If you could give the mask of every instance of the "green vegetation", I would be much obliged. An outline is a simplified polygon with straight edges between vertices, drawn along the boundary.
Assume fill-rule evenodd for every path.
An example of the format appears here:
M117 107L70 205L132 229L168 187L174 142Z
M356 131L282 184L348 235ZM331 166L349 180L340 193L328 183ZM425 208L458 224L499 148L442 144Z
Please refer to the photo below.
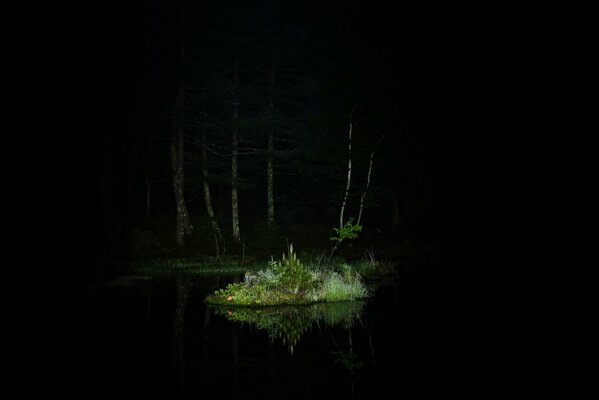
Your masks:
M362 226L359 224L354 224L351 217L345 224L339 228L333 228L336 234L329 239L335 243L331 250L328 261L330 265L333 255L342 242L346 241L350 241L356 239L358 235L358 232L362 231Z
M352 240L357 238L358 234L362 229L362 226L358 224L354 224L352 218L350 218L345 225L340 228L333 228L336 234L329 239L336 242L340 243L347 240Z
M320 303L302 307L295 307L285 306L281 307L251 308L246 307L234 308L219 306L214 307L216 313L225 316L228 320L244 323L264 331L273 339L282 340L288 347L291 353L303 333L315 323L332 327L340 327L346 329L352 326L360 316L364 305L364 301L359 301L328 303Z
M357 260L351 263L351 266L355 272L359 273L364 279L376 279L391 275L395 272L394 264L388 262L371 259L372 260Z
M284 305L351 300L368 297L369 293L364 284L361 275L354 270L349 264L343 264L338 271L331 268L327 269L304 266L293 251L293 246L290 244L288 254L280 261L270 260L268 267L253 274L246 274L243 282L233 283L209 296L205 300L208 304L246 306L261 306Z

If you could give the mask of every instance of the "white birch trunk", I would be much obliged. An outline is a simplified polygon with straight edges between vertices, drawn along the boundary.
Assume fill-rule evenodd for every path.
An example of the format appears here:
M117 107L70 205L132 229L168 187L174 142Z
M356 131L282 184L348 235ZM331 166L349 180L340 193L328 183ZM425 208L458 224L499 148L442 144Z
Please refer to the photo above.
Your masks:
M351 152L352 148L352 127L353 129L351 119L349 124L348 139L348 163L347 182L343 201L340 213L340 228L343 228L344 213L347 202L350 187L351 183L352 163L352 156Z
M364 200L366 196L369 187L372 168L373 163L374 151L372 151L370 156L370 160L367 178L367 183L364 191L361 197L360 201L360 205L359 212L356 224L359 225L361 220L363 210Z
M381 137L377 143L374 150L371 152L366 186L360 200L360 205L358 217L356 224L358 225L360 224L363 210L364 200L366 196L369 187L371 176L372 169L373 165L373 160L376 149L382 140L384 136L381 136Z

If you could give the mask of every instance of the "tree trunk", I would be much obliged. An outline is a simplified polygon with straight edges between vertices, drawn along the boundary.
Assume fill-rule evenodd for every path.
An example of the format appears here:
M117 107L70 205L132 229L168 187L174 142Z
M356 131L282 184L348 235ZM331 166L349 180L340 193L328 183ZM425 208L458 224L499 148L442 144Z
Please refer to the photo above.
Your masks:
M203 180L203 185L204 197L206 205L207 212L211 222L213 228L217 236L219 241L223 239L221 231L218 225L212 205L209 183L208 182L208 169L207 152L206 148L207 142L206 134L204 133L202 137L203 144L202 151L202 158Z
M180 60L180 69L179 86L176 101L176 117L172 126L171 141L171 162L173 178L173 187L175 195L176 205L176 242L179 247L183 247L185 234L191 233L191 227L189 215L186 207L184 195L184 112L185 81L184 79L185 59L184 22L184 9L182 4L181 13L181 31L179 56Z
M233 111L232 149L231 170L231 188L232 210L232 227L233 237L236 242L241 242L239 223L238 196L238 147L239 143L238 132L239 104L239 100L237 95L238 85L238 57L236 54L234 62L233 91L233 99L232 103Z
M381 137L377 143L374 150L371 152L368 172L367 179L367 183L364 191L361 197L360 201L360 205L358 217L356 224L359 225L361 221L364 203L364 200L366 196L369 187L371 176L372 169L373 165L373 160L376 149L384 137L382 135Z
M343 201L340 213L340 228L343 228L344 213L347 202L351 181L352 165L352 153L351 155L352 147L352 121L350 117L349 129L348 134L348 163L347 182ZM353 110L352 113L353 115Z
M369 187L372 168L373 163L374 151L371 153L369 166L367 178L367 182L366 187L361 197L360 201L360 205L358 217L356 224L358 225L360 224L363 210L364 200L366 196Z
M275 73L275 65L273 63L270 75L270 103L269 107L270 117L270 126L268 138L267 174L267 195L268 217L268 224L272 226L274 223L274 199L273 176L274 175L273 166L274 138L274 95Z

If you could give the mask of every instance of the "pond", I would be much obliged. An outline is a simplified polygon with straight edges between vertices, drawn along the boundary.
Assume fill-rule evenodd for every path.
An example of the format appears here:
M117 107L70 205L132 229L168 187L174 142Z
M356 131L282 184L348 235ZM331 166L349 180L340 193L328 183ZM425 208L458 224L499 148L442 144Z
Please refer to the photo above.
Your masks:
M468 377L457 377L456 369L459 353L452 330L455 311L449 282L437 266L424 265L408 270L399 267L397 274L381 282L371 283L376 289L372 297L363 301L291 307L252 309L212 307L202 303L206 295L230 282L241 279L241 275L157 278L134 278L117 281L96 292L89 307L91 337L89 343L90 383L86 389L98 396L140 398L227 398L242 396L249 398L300 398L308 396L369 397L391 391L395 394L416 391L421 393L460 383Z

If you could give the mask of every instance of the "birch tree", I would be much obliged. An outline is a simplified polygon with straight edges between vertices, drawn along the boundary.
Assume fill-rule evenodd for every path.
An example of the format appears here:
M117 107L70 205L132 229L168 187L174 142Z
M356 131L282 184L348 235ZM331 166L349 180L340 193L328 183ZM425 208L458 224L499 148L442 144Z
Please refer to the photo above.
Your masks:
M348 199L352 175L352 133L353 127L352 118L350 117L348 136L348 162L346 186L340 213L340 223L339 228L334 228L335 235L330 239L335 242L328 259L330 264L330 262L334 253L338 247L343 241L357 238L358 234L362 229L361 222L364 206L364 201L367 194L370 183L374 157L376 149L384 137L382 135L376 145L370 154L366 186L360 198L360 203L357 221L354 223L353 218L349 218L344 226L344 214Z
M364 206L364 201L367 194L370 183L374 156L376 149L385 136L381 136L375 147L371 152L369 161L369 165L366 185L363 193L360 199L360 206L358 216L356 223L358 225L360 225L363 210Z
M208 163L207 140L205 131L202 135L202 164L203 186L203 190L205 203L208 215L212 225L213 229L216 234L219 241L222 241L223 237L216 218L212 205L212 200L210 192L210 188L208 180Z
M347 179L345 191L343 200L340 212L340 218L339 229L343 229L344 214L345 208L347 204L348 197L351 184L352 166L352 129L353 131L352 117L350 116L349 128L348 133L348 160ZM353 110L352 115L353 117Z

